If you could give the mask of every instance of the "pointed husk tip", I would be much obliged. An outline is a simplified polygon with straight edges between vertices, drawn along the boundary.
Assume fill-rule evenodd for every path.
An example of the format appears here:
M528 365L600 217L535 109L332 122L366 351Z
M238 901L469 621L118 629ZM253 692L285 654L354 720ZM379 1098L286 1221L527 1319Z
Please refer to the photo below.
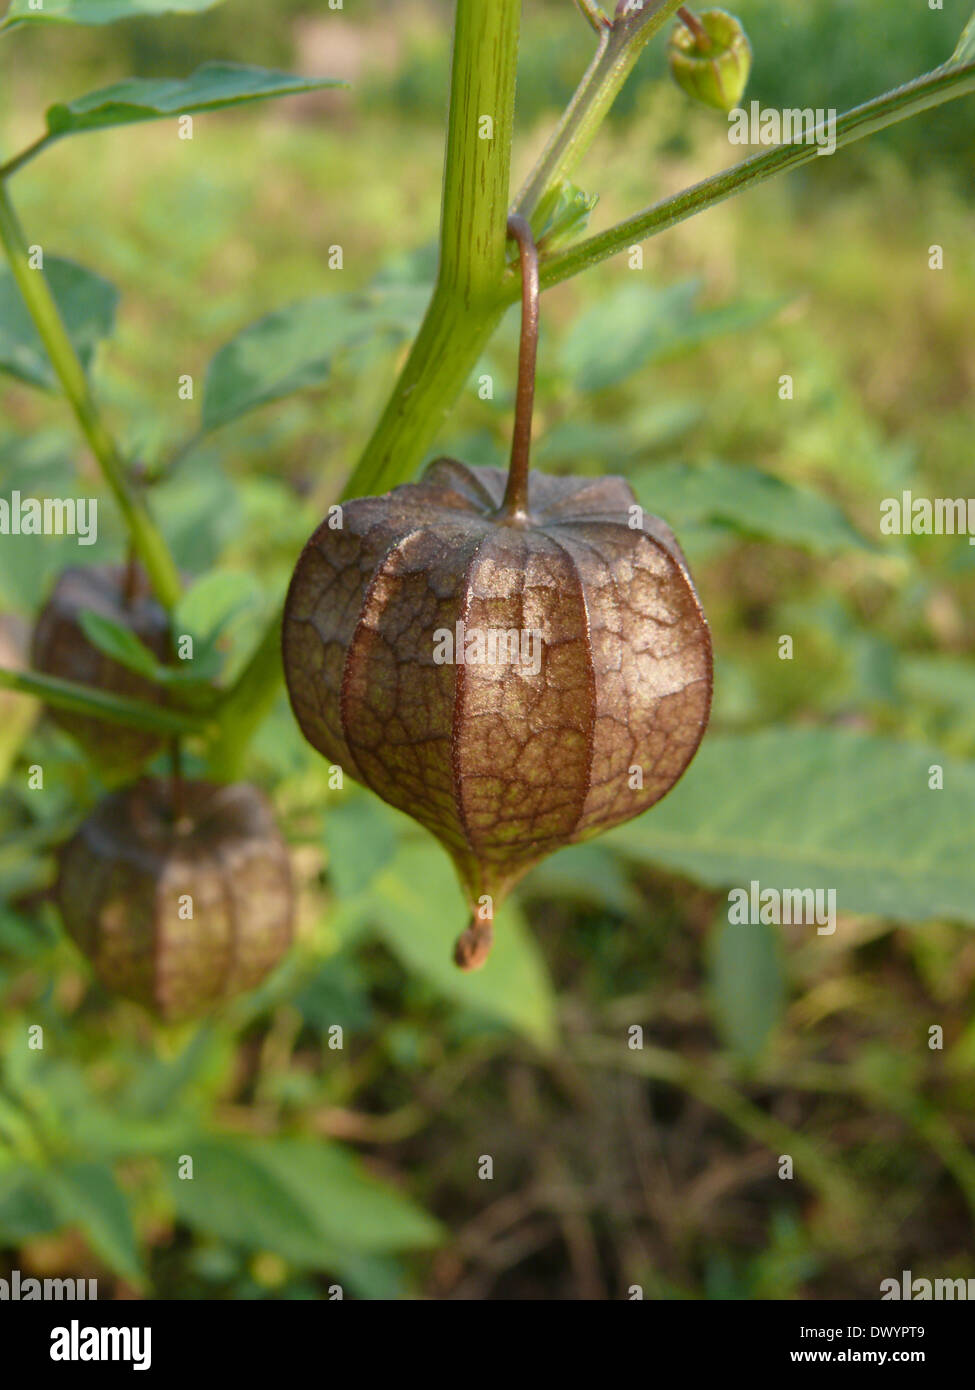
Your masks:
M471 972L481 968L486 962L493 943L493 922L490 918L483 920L478 917L474 917L464 932L458 937L454 951L454 962L462 971Z

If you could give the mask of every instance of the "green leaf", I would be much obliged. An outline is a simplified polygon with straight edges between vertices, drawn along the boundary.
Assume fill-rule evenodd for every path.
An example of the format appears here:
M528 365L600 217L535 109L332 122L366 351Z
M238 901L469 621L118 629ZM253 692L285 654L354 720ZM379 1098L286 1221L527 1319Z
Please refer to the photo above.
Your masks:
M167 474L153 490L154 514L168 539L177 564L188 573L203 573L216 568L225 549L232 539L238 538L244 521L240 498L240 481L234 482L220 465L208 463L205 468L178 468Z
M536 243L547 251L570 240L585 230L591 214L599 200L599 195L586 193L570 182L566 181L555 185L540 201L531 219Z
M438 1223L411 1200L389 1184L373 1176L354 1152L340 1145L316 1140L293 1139L266 1141L259 1158L269 1172L305 1205L327 1238L343 1248L363 1252L384 1252L432 1247L440 1243L444 1235Z
M173 1173L169 1184L177 1216L198 1231L202 1231L247 1248L277 1252L295 1264L324 1269L335 1267L336 1251L315 1226L308 1209L271 1174L260 1161L264 1141L241 1138L235 1141L227 1139L199 1139L191 1141L184 1150L193 1160L193 1177L180 1179Z
M44 273L73 345L87 371L98 342L113 332L118 293L115 288L100 276L70 261L46 255ZM51 390L57 388L57 379L9 268L0 269L0 369L30 385Z
M175 607L173 615L174 632L190 634L202 641L213 641L232 619L243 610L254 606L261 600L261 588L258 580L251 571L217 570L206 575L186 590Z
M193 636L193 658L169 669L163 677L165 683L176 686L213 680L224 669L226 654L221 648L227 645L239 620L246 616L248 620L243 626L250 632L257 626L254 611L262 605L263 595L259 581L251 571L216 570L204 576L184 592L173 613L173 631L177 639L185 635Z
M61 1223L79 1227L97 1254L116 1272L138 1286L144 1278L128 1203L107 1164L76 1162L41 1171L39 1178L41 1189L56 1211Z
M700 285L694 280L659 289L641 285L624 285L581 314L562 343L559 363L578 389L588 393L614 386L650 363L689 349L705 339L723 333L742 330L769 317L781 307L784 300L734 303L707 310L696 309Z
M81 25L102 25L121 20L172 13L181 14L197 14L214 7L222 0L43 0L43 8L32 8L29 0L13 0L0 28L28 23L73 23Z
M428 292L415 287L389 286L356 293L315 297L273 312L247 328L219 350L208 367L204 388L202 423L205 430L214 429L261 405L328 380L334 355L383 330L400 339L411 335L417 324Z
M765 731L746 735L707 737L686 775L667 799L645 816L611 831L607 841L625 856L686 875L710 887L747 886L753 878L764 888L835 888L837 912L875 914L902 922L922 922L939 917L975 923L975 860L971 853L971 827L975 822L975 764L950 758L933 748L833 728ZM943 767L944 790L928 789L932 766Z
M773 1029L781 1016L785 999L785 985L781 947L775 928L765 924L734 924L729 922L727 910L722 910L716 919L709 945L709 969L712 1004L719 1031L727 1047L744 1061L753 1061L761 1054Z
M521 891L527 899L562 898L574 904L583 904L614 912L623 917L637 914L642 909L642 902L618 860L601 842L593 841L570 846L547 858L534 868L525 880Z
M626 456L638 456L672 443L702 420L704 412L699 402L679 399L670 399L627 413L626 419L590 420L576 415L556 423L544 433L533 450L533 457L539 466L551 471L581 471L581 465L590 464L596 469L624 472Z
M897 671L897 682L906 700L912 704L926 703L936 708L956 711L970 723L975 717L975 665L970 661L941 654L903 656Z
M52 939L42 920L16 912L6 903L0 901L0 950L15 956L31 957L52 945Z
M973 13L964 30L958 44L949 62L955 64L971 62L975 57L975 13Z
M873 549L832 501L749 466L710 461L699 464L670 463L640 468L629 477L640 503L650 512L663 518L680 535L683 530L702 525L715 525L743 535L799 546L818 554L850 549Z
M470 974L458 970L453 961L453 944L470 917L447 855L434 843L409 843L375 881L370 913L388 946L408 968L431 980L446 996L520 1032L541 1048L552 1049L556 1040L556 1009L552 985L543 959L516 906L509 901L496 913L494 945L486 967Z
M359 1300L394 1302L409 1298L408 1286L401 1260L391 1256L343 1253L337 1264L337 1271L342 1284Z
M336 1269L343 1251L379 1252L430 1246L440 1241L440 1227L419 1208L386 1184L372 1178L354 1155L336 1145L317 1140L208 1136L192 1140L184 1151L193 1158L193 1177L181 1180L174 1175L169 1183L178 1215L192 1226L248 1248L274 1251L297 1264L318 1269Z
M88 640L103 653L124 667L151 680L155 680L158 664L156 657L130 628L92 610L81 610L79 614L79 621Z
M329 877L340 897L350 896L366 889L381 869L392 859L396 851L397 841L393 821L378 798L369 795L355 794L329 804L323 815L325 843L329 854L328 867Z
M204 727L200 719L190 714L158 707L150 703L112 694L99 688L30 671L13 671L0 666L0 687L35 696L51 706L164 735L175 735L201 733Z
M0 1172L0 1244L15 1246L57 1229L59 1223L57 1214L48 1198L38 1190L36 1169L25 1164L16 1164Z
M184 79L128 79L97 90L67 103L55 104L47 110L46 119L49 136L53 140L70 134L170 117L215 110L259 100L292 95L346 84L338 79L302 77L259 67L210 61Z
M202 711L215 705L219 698L219 691L211 683L221 670L222 656L212 644L203 642L198 650L195 645L193 659L182 661L177 665L168 665L158 661L155 655L130 628L92 610L81 610L78 619L88 640L114 661L159 686L178 692L178 702L192 709Z
M370 997L370 987L363 970L351 952L340 952L322 961L291 997L291 1002L297 1007L308 1024L322 1033L334 1024L342 1026L345 1031L365 1032L374 1028L374 1013Z
M176 637L190 636L194 638L193 657L175 665L162 664L131 629L91 610L83 610L78 616L86 636L96 647L121 665L158 684L172 688L188 698L195 695L204 700L217 698L217 692L207 684L220 672L224 660L217 644L229 623L260 600L260 586L253 575L241 572L217 571L206 576L183 595L174 613Z
M35 725L40 712L39 707L32 701L14 694L0 693L0 783L5 781L25 740Z

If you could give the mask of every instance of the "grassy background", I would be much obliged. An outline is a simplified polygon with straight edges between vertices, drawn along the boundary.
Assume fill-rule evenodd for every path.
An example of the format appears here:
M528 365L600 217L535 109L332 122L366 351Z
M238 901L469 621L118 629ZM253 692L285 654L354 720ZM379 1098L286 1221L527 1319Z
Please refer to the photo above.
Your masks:
M98 1274L105 1290L173 1297L325 1297L336 1280L355 1296L622 1297L636 1283L651 1297L875 1297L885 1276L972 1277L975 940L951 913L913 926L881 913L843 914L837 935L758 928L742 950L721 925L725 892L597 842L537 869L499 929L498 960L474 983L443 967L462 909L440 850L360 791L329 792L323 767L300 740L282 696L254 746L248 775L272 792L302 881L300 945L267 987L198 1028L161 1030L93 985L47 902L53 844L103 791L77 749L45 722L0 748L10 773L0 799L0 1042L0 1270ZM880 543L879 504L888 495L966 496L970 489L974 274L970 98L711 212L647 245L642 273L619 258L544 297L536 433L540 467L628 473L685 544L714 633L718 675L712 735L742 741L767 728L843 730L929 745L966 768L975 755L972 548L943 537ZM127 74L181 74L212 56L351 77L351 92L196 118L192 142L164 123L66 140L17 177L14 194L31 240L102 273L122 291L117 330L98 355L96 386L122 436L150 464L193 434L206 362L240 327L290 300L396 278L421 285L430 274L438 208L449 35L448 6L347 4L342 16L309 4L239 0L197 20L10 37L0 54L0 144L9 153L37 134L42 107ZM267 606L283 588L298 550L354 462L391 382L403 343L377 342L337 360L329 383L245 417L191 450L154 491L181 564L196 576L214 567L256 574ZM751 95L770 105L848 106L947 58L971 6L742 2L757 59ZM601 196L594 229L710 172L732 157L721 117L690 110L650 53L577 179ZM101 493L60 403L3 379L0 445L1 490ZM590 50L587 29L566 0L526 5L516 170L525 173ZM509 317L488 352L496 399L466 390L437 449L498 464L510 431L517 322ZM27 620L74 545L0 542L0 610ZM777 520L751 469L819 495L826 509L807 514L794 496ZM806 794L802 777L771 792L784 840ZM104 501L100 544L80 559L118 559L123 542ZM719 470L704 506L688 500L688 467ZM171 1175L182 1152L199 1155L192 1197ZM26 767L44 765L45 793L26 791ZM45 1026L44 1052L25 1051L26 1027ZM197 403L177 399L180 374L194 375ZM927 269L931 244L945 247L945 271ZM945 1028L945 1052L926 1048L932 1024ZM796 660L778 659L780 634L794 636ZM796 1180L777 1177L783 1153L796 1157ZM326 268L331 245L343 245L344 270ZM483 1154L494 1157L493 1182L476 1177ZM795 377L795 400L778 399L784 373ZM632 352L613 358L623 323ZM638 1024L647 1046L625 1045Z

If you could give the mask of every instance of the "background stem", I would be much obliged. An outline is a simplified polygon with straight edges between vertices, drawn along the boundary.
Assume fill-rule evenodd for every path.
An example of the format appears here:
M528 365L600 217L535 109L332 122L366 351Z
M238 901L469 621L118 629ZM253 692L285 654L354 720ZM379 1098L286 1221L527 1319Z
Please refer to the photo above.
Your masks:
M181 739L177 736L172 739L170 745L170 754L171 766L170 771L171 813L174 824L178 826L184 816L184 795Z
M148 575L156 595L167 610L172 608L181 594L180 576L165 542L141 500L132 491L116 444L102 422L83 368L61 318L42 269L30 268L28 244L4 183L0 179L0 239L24 301L70 405L122 513L134 548Z

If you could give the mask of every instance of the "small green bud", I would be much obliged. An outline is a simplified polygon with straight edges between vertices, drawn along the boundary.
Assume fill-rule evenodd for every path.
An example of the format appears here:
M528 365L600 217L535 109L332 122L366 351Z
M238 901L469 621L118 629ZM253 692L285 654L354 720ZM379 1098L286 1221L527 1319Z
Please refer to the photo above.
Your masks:
M702 13L697 20L699 28L697 32L681 18L671 36L669 47L669 65L674 80L688 95L706 105L728 112L737 106L746 88L751 67L752 53L748 38L739 20L725 11L716 9Z
M531 220L533 234L538 246L548 251L582 234L586 227L591 213L598 201L598 195L587 194L569 181L564 181L549 190L539 202Z

